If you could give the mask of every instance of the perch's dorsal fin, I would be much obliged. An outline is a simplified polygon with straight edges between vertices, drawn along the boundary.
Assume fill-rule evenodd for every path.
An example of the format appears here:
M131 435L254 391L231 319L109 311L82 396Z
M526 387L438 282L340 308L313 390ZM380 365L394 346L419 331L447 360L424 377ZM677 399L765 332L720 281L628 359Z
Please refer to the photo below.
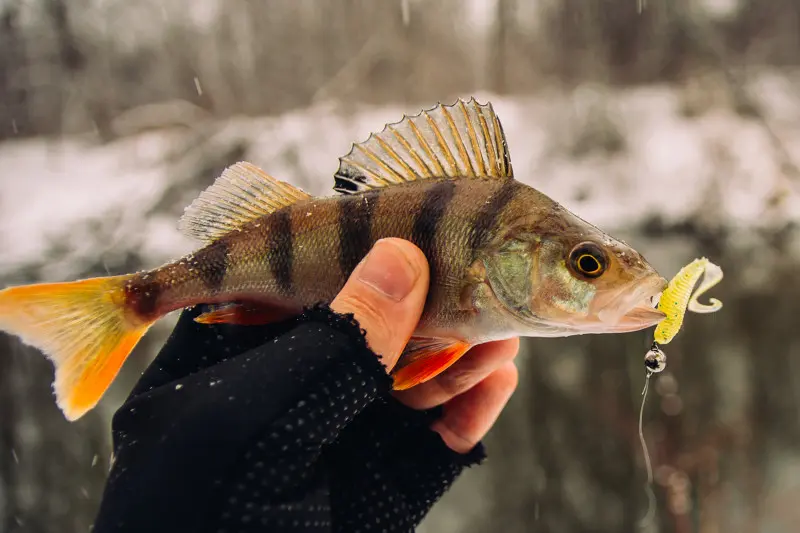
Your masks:
M179 230L186 235L207 243L215 240L232 231L240 228L249 222L287 206L310 197L307 193L291 185L273 178L256 166L247 162L238 162L226 168L213 184L203 191L185 211L179 222Z
M365 142L353 144L349 153L339 159L340 164L335 176L335 191L352 194L402 183L430 178L459 178L478 177L502 179L512 178L513 174L506 140L501 124L490 103L481 105L472 97L469 101L459 100L450 106L442 104L413 116L404 116L401 121L386 125L382 131L371 134Z

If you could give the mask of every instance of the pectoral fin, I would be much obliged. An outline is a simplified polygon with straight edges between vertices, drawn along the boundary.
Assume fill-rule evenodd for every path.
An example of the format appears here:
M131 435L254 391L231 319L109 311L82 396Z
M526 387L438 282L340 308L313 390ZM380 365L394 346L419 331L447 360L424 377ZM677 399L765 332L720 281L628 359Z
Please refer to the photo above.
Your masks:
M393 389L398 390L404 390L425 382L435 377L453 364L470 349L472 345L456 339L440 338L412 337L392 374L394 379Z

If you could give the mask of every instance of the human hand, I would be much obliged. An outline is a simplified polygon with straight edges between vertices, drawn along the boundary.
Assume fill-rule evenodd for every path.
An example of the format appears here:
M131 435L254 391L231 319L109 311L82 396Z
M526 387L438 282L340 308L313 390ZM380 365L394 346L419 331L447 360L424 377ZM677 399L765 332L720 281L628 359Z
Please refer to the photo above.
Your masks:
M389 372L394 367L420 319L428 291L429 271L427 260L419 248L407 241L399 239L384 239L377 242L370 253L356 268L343 288L331 304L331 308L338 313L352 313L366 333L367 344L380 357ZM432 427L452 450L461 453L469 452L489 431L517 386L518 373L513 361L519 347L518 338L482 344L473 348L449 369L431 380L405 391L397 391L396 398L413 409L426 409L443 404L444 414Z

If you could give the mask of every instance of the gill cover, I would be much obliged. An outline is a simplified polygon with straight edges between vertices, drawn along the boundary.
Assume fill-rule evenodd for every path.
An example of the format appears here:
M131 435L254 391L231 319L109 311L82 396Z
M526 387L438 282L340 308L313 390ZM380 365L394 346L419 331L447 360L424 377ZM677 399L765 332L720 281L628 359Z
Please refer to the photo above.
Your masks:
M534 243L514 238L505 241L497 251L488 255L484 262L487 280L496 297L506 309L522 316L531 317L530 302L532 291L533 250Z

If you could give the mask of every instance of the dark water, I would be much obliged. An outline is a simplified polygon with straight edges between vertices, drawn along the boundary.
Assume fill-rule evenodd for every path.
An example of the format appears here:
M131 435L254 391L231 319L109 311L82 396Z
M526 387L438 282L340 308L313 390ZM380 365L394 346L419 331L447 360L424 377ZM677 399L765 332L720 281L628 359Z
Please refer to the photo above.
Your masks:
M644 235L640 233L616 234L638 248L668 278L692 258L705 255L724 268L726 279L709 294L722 300L725 308L713 315L688 315L683 331L666 347L668 368L652 380L644 416L644 428L655 473L656 513L648 531L679 532L791 532L800 526L800 279L800 265L794 233L761 235L736 231L726 235ZM641 532L639 521L647 512L646 473L637 428L644 376L643 357L651 340L652 331L627 334L526 340L520 357L521 385L486 442L490 457L484 466L470 470L436 507L422 527L422 532ZM127 366L110 402L75 424L68 424L56 409L50 394L51 367L41 356L19 346L17 341L3 336L0 379L0 532L88 531L108 466L108 413L129 389L145 361L144 349ZM166 329L148 336L147 351L158 349Z

